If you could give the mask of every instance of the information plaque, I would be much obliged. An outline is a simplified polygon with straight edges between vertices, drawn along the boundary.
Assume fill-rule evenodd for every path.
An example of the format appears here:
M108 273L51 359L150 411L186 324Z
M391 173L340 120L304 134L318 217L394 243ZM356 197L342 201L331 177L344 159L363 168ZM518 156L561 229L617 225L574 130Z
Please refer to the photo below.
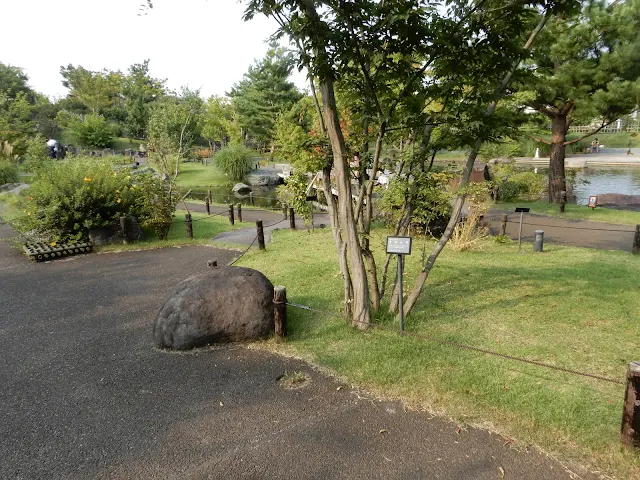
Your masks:
M388 236L386 244L386 254L411 255L412 237L394 236Z

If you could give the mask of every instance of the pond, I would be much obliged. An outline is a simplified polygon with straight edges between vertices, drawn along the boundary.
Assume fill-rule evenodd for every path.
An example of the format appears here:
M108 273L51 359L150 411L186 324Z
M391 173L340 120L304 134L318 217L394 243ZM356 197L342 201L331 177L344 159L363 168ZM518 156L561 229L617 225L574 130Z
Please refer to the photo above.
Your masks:
M232 191L233 185L227 186L201 187L194 187L188 198L203 200L208 194L208 190L211 190L212 203L232 203L236 204L240 203L247 206L253 206L270 209L276 209L280 208L280 203L278 199L276 190L277 186L252 186L252 195L246 194L240 194Z
M572 177L571 171L575 172L575 179L572 200L577 204L588 204L588 196L612 193L630 195L640 195L640 167L589 167L581 169L566 169L567 182ZM537 172L548 176L548 168L537 168ZM533 171L535 167L531 166L524 169Z

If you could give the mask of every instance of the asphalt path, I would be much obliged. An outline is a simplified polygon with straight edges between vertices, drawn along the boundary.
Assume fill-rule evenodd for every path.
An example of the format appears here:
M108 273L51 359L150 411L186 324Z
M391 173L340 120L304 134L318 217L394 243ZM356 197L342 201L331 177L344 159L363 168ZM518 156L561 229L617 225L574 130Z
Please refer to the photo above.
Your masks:
M304 362L234 345L172 354L152 348L152 324L159 304L172 286L191 275L205 271L207 260L230 261L238 252L199 246L116 253L82 255L41 263L30 262L6 241L15 235L5 224L0 229L0 479L85 479L89 478L200 479L342 479L568 479L572 477L559 463L533 449L516 449L504 438L481 429L461 428L449 421L406 409L398 402L380 401L319 372ZM294 372L304 373L309 379L300 389L285 389L277 379Z

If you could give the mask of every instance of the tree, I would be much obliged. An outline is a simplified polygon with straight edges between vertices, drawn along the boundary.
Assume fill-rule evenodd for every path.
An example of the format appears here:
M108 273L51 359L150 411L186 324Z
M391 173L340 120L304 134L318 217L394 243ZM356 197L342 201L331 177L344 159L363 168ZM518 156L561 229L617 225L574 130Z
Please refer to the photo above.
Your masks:
M146 133L150 112L150 107L152 103L162 97L165 93L165 81L152 78L149 73L149 60L145 60L143 63L130 65L128 73L122 80L122 97L123 107L126 113L126 117L123 123L125 134L130 138L143 138Z
M360 102L351 102L351 120L362 125L362 144L365 159L373 172L377 171L387 133L397 129L417 130L417 123L422 122L422 144L428 146L434 124L448 123L455 134L455 142L473 147L462 176L462 186L466 187L478 150L484 141L490 141L498 135L502 122L493 114L517 66L546 20L548 11L557 7L555 2L505 2L488 0L475 2L461 0L448 2L446 9L438 9L420 0L401 2L323 2L320 14L315 0L250 0L248 4L247 19L259 12L272 16L281 24L280 34L288 34L298 48L300 61L318 81L322 106L317 104L323 130L332 149L323 171L323 180L345 291L345 313L350 314L353 325L365 329L369 323L371 305L376 308L380 290L376 278L377 273L368 244L368 233L372 218L372 195L375 177L362 178L354 205L349 162L351 151L344 134L351 127L342 120L336 98L338 88L351 93ZM447 230L429 258L409 298L411 307L420 293L430 270L458 220L465 198L464 187L458 194ZM432 102L440 103L444 108L432 115L424 113ZM333 200L331 174L338 194L337 201ZM376 140L372 155L368 151L369 139ZM533 33L526 43L526 36L532 29Z
M118 72L111 72L107 71L97 72L90 71L81 66L76 67L70 64L66 67L61 67L60 72L63 78L63 86L69 89L65 107L69 110L76 113L91 113L95 115L101 115L118 118L122 116L121 112L113 112L121 108L120 101L120 94L122 83L122 74Z
M291 54L287 54L284 49L272 44L265 58L251 66L241 82L236 84L228 95L232 98L234 108L238 115L239 124L248 135L265 147L271 144L273 137L273 127L278 114L289 109L301 96L294 84L288 80L295 63Z
M210 146L214 153L216 149L216 142L218 141L224 146L228 137L230 137L235 114L231 102L227 97L217 96L211 96L206 102L202 116L202 134L209 142Z
M200 133L199 126L199 117L203 107L203 103L199 96L199 92L194 92L184 88L180 96L168 96L152 105L147 131L147 135L150 160L164 173L170 177L172 186L178 174L180 164Z
M33 104L35 92L28 86L28 76L23 72L21 68L11 66L0 62L0 91L2 91L7 98L16 98L19 93L23 93L29 102Z
M561 202L561 191L566 191L564 164L566 147L596 133L602 128L637 108L640 92L640 0L628 0L610 3L603 0L586 1L581 11L572 16L552 18L537 43L531 64L528 68L535 69L535 74L521 86L529 91L523 93L524 103L534 109L551 122L551 139L536 139L551 146L549 177L549 202ZM578 115L589 122L596 118L599 125L582 137L567 141L567 132Z

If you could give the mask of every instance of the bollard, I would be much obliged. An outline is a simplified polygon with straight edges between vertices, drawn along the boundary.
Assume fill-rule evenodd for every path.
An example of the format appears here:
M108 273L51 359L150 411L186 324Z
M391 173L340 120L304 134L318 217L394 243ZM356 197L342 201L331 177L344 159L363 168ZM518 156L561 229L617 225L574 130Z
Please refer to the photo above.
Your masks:
M535 237L533 247L534 252L543 252L544 235L544 231L540 230L536 230L535 233Z
M640 253L640 225L636 225L636 227L633 244L632 251L632 253L636 255Z
M263 228L263 223L261 220L257 220L256 223L257 233L258 245L260 250L265 250L265 244Z
M208 196L211 202L212 197L212 193L210 189L209 189L207 193Z
M287 220L287 206L284 202L282 205L283 217L283 219Z
M250 201L251 205L254 206L255 206L255 200L254 202L253 192L251 192L249 193Z
M563 213L565 212L566 199L567 197L566 191L561 191L560 193L561 197L560 208L560 212Z
M124 244L127 244L127 233L126 216L121 216L120 219L120 226Z
M295 230L296 229L295 222L294 208L289 208L289 212L290 228L291 230Z
M234 211L233 204L229 204L229 211L228 215L230 224L233 225L234 225L235 222L234 217Z
M286 288L283 286L274 286L274 296L273 300L274 306L275 332L275 337L277 344L283 341L287 334L286 304L287 303L286 294Z
M629 362L627 374L627 385L624 404L621 431L621 441L624 445L637 448L640 447L640 362L636 361Z
M207 215L210 215L210 199L211 198L207 197L205 199L205 206Z
M193 233L192 218L190 213L186 213L185 216L186 228L187 238L193 239Z
M243 221L242 216L242 205L243 204L239 203L237 205L237 217L239 222L241 222Z
M501 219L501 226L500 235L506 235L506 231L508 219L508 215L506 214L502 214Z

